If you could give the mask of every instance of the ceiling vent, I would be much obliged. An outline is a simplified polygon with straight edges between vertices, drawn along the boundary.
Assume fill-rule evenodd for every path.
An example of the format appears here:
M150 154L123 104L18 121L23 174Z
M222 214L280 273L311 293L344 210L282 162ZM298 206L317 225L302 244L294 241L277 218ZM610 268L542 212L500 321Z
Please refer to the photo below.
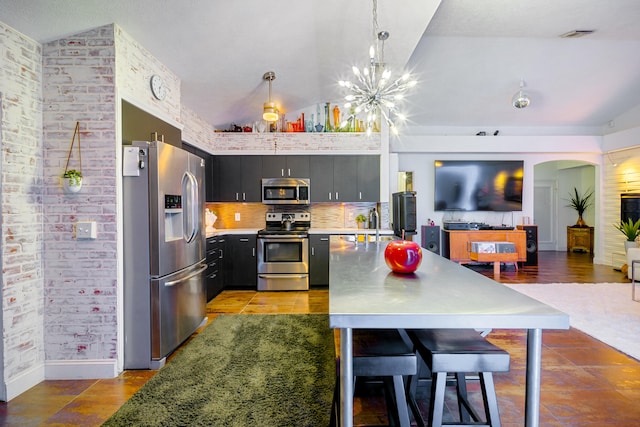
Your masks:
M560 38L579 38L584 36L589 35L595 32L595 30L574 30L568 32L561 35L560 34Z

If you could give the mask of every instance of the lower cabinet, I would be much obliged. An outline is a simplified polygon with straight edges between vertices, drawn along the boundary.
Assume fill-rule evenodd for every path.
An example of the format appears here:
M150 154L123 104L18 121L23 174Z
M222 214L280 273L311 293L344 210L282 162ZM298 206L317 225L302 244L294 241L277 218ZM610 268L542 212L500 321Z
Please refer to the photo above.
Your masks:
M252 235L243 234L239 235L225 235L223 258L224 271L223 276L225 290L232 289L246 289L257 290L257 260L256 255L257 239L257 235Z
M222 259L224 240L220 237L216 236L216 237L207 238L206 245L206 260L208 267L206 271L205 276L207 295L207 301L209 301L219 294L223 289L223 269L221 265Z
M329 285L329 262L330 254L329 235L311 234L309 236L309 283L310 287L325 287Z

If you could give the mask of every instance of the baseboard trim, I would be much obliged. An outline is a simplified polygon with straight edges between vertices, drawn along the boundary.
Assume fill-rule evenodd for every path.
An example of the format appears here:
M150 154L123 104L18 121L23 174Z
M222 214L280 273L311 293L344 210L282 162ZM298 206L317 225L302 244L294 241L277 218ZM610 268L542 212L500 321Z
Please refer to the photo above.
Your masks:
M45 378L45 364L40 364L21 373L17 376L9 380L6 384L6 396L2 396L2 400L9 401L29 389L43 381Z
M45 379L50 380L77 379L96 379L113 378L118 375L117 362L115 359L90 359L88 360L49 360L45 362Z

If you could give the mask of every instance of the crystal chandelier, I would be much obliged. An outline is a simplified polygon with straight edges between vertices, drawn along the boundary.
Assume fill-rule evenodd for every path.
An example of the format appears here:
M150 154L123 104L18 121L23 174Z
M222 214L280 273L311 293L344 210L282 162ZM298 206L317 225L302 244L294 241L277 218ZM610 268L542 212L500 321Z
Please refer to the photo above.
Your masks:
M377 0L373 0L373 31L372 44L369 50L369 65L360 70L357 66L351 67L355 78L355 82L339 80L339 85L347 89L348 93L345 97L345 109L351 113L340 125L342 129L359 116L364 115L366 131L368 135L373 131L380 117L384 118L393 134L398 135L397 127L392 117L402 120L406 119L405 115L397 110L397 105L403 98L406 91L416 85L416 81L412 79L410 74L406 73L396 79L391 78L392 74L384 62L384 42L389 38L389 31L378 31L377 14Z

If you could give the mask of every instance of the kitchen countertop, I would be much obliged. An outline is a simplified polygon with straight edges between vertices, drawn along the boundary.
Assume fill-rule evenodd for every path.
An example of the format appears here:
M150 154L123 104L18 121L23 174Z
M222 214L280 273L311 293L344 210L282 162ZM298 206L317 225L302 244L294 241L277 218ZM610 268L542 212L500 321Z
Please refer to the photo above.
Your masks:
M342 235L371 235L376 233L375 229L342 228L311 228L308 234L319 234ZM256 234L261 229L255 228L235 228L233 229L215 229L206 232L206 238L224 235L237 234ZM391 236L394 234L392 229L380 229L378 234L385 236Z

